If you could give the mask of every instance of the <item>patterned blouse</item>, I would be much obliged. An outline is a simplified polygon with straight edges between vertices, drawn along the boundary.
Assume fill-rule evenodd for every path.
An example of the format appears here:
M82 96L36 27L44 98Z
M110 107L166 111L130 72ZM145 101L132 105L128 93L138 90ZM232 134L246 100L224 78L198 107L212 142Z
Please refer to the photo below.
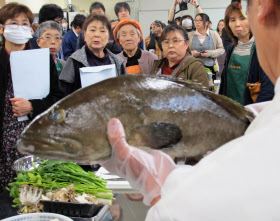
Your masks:
M14 94L12 82L11 73L8 73L8 82L6 94L5 106L4 110L3 133L3 140L2 147L4 147L0 149L0 193L6 189L8 183L13 182L14 177L16 176L16 172L12 169L13 162L23 156L17 150L16 143L20 135L23 130L28 124L31 120L21 121L19 122L16 117L13 117L12 107L11 103L9 99L14 97Z

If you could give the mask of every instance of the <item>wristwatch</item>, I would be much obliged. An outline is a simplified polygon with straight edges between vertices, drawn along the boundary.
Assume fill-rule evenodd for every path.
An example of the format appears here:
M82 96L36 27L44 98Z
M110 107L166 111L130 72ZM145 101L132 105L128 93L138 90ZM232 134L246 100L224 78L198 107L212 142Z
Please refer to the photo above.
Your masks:
M200 7L200 5L197 5L196 8Z

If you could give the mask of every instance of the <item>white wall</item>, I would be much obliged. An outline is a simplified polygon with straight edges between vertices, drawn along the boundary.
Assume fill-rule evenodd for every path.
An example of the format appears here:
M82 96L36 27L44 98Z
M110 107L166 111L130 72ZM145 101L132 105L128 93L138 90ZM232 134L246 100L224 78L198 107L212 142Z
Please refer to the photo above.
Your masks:
M67 7L68 1L66 0L6 0L6 3L15 2L16 2L27 5L31 10L34 13L38 13L42 5L47 4L53 3L59 5L62 9L66 9Z
M164 14L168 13L174 1L175 0L97 0L103 3L106 9L106 14L110 20L117 18L114 12L114 7L117 2L124 1L128 2L131 8L131 18L139 21L139 14L147 14L147 17L141 21L145 21L142 25L143 32L145 33L144 37L146 37L149 30L150 24L156 19L161 21L166 22L168 18ZM199 3L204 12L208 14L213 24L213 29L215 29L219 20L223 18L226 7L230 4L231 0L198 0ZM63 9L67 10L68 0L6 0L6 3L13 2L15 1L27 5L31 9L33 13L38 13L42 5L49 3L53 3L59 5ZM85 10L85 12L88 12L90 5L96 0L72 0L72 4L75 11ZM193 5L189 5L189 9L185 11L179 12L175 17L189 14L194 17L196 14L196 10ZM242 0L242 6L246 11L246 0Z

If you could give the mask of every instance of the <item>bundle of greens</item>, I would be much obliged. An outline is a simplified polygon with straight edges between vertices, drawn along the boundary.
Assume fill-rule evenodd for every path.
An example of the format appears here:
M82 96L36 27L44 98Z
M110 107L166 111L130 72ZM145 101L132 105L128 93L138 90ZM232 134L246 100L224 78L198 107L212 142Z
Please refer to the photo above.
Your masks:
M75 193L82 194L84 193L93 195L98 199L104 199L112 201L113 197L112 191L106 188L106 180L98 177L91 172L87 172L83 170L80 166L74 163L61 161L43 160L41 164L35 169L31 171L20 171L15 179L15 182L9 184L10 188L6 188L10 191L10 195L14 198L13 202L16 204L12 206L20 206L21 204L19 197L19 190L22 185L31 185L42 189L49 192L55 190L59 188L65 188L72 184L74 185L74 189Z

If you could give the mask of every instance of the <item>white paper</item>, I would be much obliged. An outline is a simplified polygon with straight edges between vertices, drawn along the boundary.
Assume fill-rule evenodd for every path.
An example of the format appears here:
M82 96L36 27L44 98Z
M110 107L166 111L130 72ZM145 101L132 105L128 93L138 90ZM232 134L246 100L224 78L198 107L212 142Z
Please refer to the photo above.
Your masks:
M117 76L116 72L116 68L115 64L111 64L113 65L106 65L100 66L88 67L80 68L80 72L81 84L82 88L86 87L90 85L94 84L107 79L112 78Z
M11 72L13 85L14 95L15 98L23 98L27 100L36 99L41 99L45 97L49 94L50 88L50 56L49 47L44 49L39 49L19 51L11 52L10 58ZM18 117L18 121L28 120L28 116L24 116L19 118Z
M105 167L100 167L96 173L94 174L102 178L107 180L106 187L109 189L114 190L118 189L119 190L127 190L125 191L131 190L129 191L133 190L133 189L129 183L128 181L124 180L113 180L115 179L119 179L120 177L116 175L110 174L111 173L104 168ZM111 180L108 180L109 179Z

